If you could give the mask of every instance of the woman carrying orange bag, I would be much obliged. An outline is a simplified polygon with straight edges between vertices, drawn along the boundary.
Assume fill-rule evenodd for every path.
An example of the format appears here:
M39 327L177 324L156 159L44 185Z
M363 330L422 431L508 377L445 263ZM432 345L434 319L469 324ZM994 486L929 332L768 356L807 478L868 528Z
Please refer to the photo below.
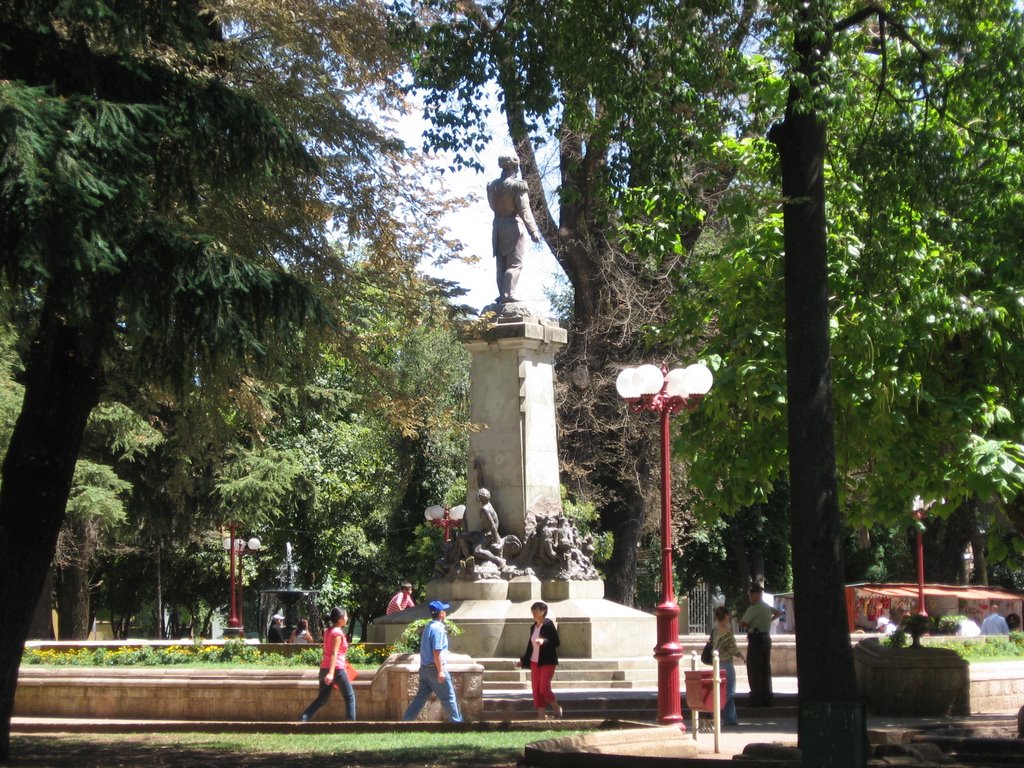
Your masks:
M320 688L318 697L307 708L300 717L301 722L308 722L318 710L329 701L331 687L337 687L346 702L346 712L349 720L356 720L356 705L354 692L347 671L346 653L349 645L344 629L347 623L347 612L339 607L333 607L330 616L330 625L324 633L323 653L319 675Z

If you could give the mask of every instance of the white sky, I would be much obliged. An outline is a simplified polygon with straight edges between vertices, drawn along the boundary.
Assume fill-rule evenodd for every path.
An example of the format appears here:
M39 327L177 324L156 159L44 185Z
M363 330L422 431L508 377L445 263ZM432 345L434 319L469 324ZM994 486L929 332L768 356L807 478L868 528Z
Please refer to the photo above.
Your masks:
M443 223L465 247L467 253L478 257L479 261L474 264L455 262L438 267L422 263L421 268L425 273L456 282L468 291L462 301L479 311L497 297L496 269L491 247L492 214L486 200L486 184L501 173L496 160L502 154L514 154L503 117L495 105L488 123L492 139L484 150L472 155L487 170L482 174L472 170L444 171L443 180L452 197L474 195L475 199L468 207L448 216ZM551 307L543 292L562 271L544 242L537 244L528 241L523 268L516 293L521 300L536 303L542 312L551 313ZM413 114L401 120L396 127L401 138L412 147L421 148L424 123L419 110L415 108ZM450 155L440 154L432 158L436 167L446 169L453 164Z

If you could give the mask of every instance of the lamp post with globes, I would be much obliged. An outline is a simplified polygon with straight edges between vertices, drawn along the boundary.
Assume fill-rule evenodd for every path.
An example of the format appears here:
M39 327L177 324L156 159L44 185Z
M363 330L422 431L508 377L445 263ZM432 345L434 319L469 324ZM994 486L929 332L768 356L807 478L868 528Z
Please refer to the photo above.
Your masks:
M442 527L444 530L444 539L447 544L450 540L450 529L454 527L461 527L464 517L466 509L466 505L460 505L450 508L439 505L433 505L425 510L424 515L427 522L434 527Z
M255 537L245 540L236 537L236 523L232 522L229 526L229 536L223 539L222 547L230 553L230 613L227 626L223 634L228 637L240 637L244 635L242 603L242 556L245 551L257 552L261 547L261 541ZM236 579L236 555L238 563Z
M678 725L685 730L680 705L679 661L683 653L678 636L680 609L674 594L672 559L671 494L671 454L669 422L671 416L683 410L692 411L697 407L713 383L713 377L706 365L698 364L670 371L664 366L648 364L635 368L627 368L620 373L616 382L617 391L635 414L650 411L659 414L661 430L661 574L662 588L661 601L656 608L658 643L653 652L658 664L658 723L664 725Z
M928 616L925 606L924 585L924 565L923 542L924 521L929 511L935 502L925 503L919 495L914 498L912 506L912 513L915 520L916 536L917 564L918 599L918 615Z

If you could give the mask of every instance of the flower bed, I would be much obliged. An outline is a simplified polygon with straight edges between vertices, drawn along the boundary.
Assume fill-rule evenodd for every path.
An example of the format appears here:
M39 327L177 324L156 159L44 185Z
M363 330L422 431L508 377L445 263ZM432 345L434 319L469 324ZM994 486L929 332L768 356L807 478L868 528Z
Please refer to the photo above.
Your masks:
M273 651L266 651L240 640L230 640L223 643L205 644L201 641L186 645L173 645L165 646L128 644L117 648L101 648L79 647L57 649L49 648L25 648L22 659L22 665L75 666L84 667L198 665L230 665L241 664L266 667L315 667L320 663L322 652L320 645L310 645L287 655ZM390 655L391 649L367 648L360 643L350 646L347 656L349 661L357 667L377 667Z

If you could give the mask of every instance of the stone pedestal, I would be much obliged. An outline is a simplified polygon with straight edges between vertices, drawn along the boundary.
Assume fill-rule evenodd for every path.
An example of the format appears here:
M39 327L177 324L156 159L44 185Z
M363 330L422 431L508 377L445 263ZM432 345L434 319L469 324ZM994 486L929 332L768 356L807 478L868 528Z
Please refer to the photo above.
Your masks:
M491 493L491 501L498 515L501 533L523 537L527 509L539 496L558 502L560 496L553 381L553 357L566 341L566 332L555 321L515 316L502 318L465 345L471 356L470 420L485 427L470 435L466 522L469 530L481 530L477 492L479 487L486 487Z
M463 630L461 635L450 638L450 649L477 658L519 658L524 652L533 621L530 606L538 599L548 603L550 617L556 622L560 638L559 657L587 659L650 656L657 641L655 616L603 599L603 582L540 581L533 577L521 577L511 581L494 580L473 582L447 581L432 582L428 587L428 600L441 599L453 605L447 616ZM372 642L394 643L410 622L429 617L429 609L422 604L406 611L375 619L370 629ZM504 597L493 596L502 584L506 589ZM454 597L455 592L466 597Z
M924 716L967 715L971 713L969 664L952 650L926 647L897 649L884 647L874 638L857 643L853 650L858 687L863 692L870 713L885 716Z
M450 640L452 650L478 658L519 658L524 652L533 622L530 606L539 599L547 603L560 635L559 656L569 659L641 657L652 655L657 638L655 616L604 600L604 585L580 548L575 550L577 560L562 546L554 556L554 541L573 540L550 525L539 535L534 527L539 514L550 523L560 510L560 496L553 372L553 357L566 341L566 333L556 322L529 316L520 306L497 305L497 319L464 344L471 355L470 420L483 428L470 436L465 524L470 532L482 531L478 488L488 488L502 537L517 536L526 548L520 559L509 554L502 570L489 561L479 571L463 571L453 566L443 578L429 583L424 603L439 599L452 605L447 615L463 632ZM430 616L426 604L374 620L369 633L372 642L394 643L410 622ZM552 551L542 558L529 544L547 543ZM535 538L527 539L527 526ZM565 578L537 578L555 575Z
M378 671L378 676L386 679L385 686L389 719L400 719L417 692L419 685L420 657L418 653L392 656ZM483 712L483 667L467 656L452 652L448 654L447 671L451 676L462 716L469 721L480 720ZM443 720L444 710L435 696L431 696L427 704L418 716L417 721Z

